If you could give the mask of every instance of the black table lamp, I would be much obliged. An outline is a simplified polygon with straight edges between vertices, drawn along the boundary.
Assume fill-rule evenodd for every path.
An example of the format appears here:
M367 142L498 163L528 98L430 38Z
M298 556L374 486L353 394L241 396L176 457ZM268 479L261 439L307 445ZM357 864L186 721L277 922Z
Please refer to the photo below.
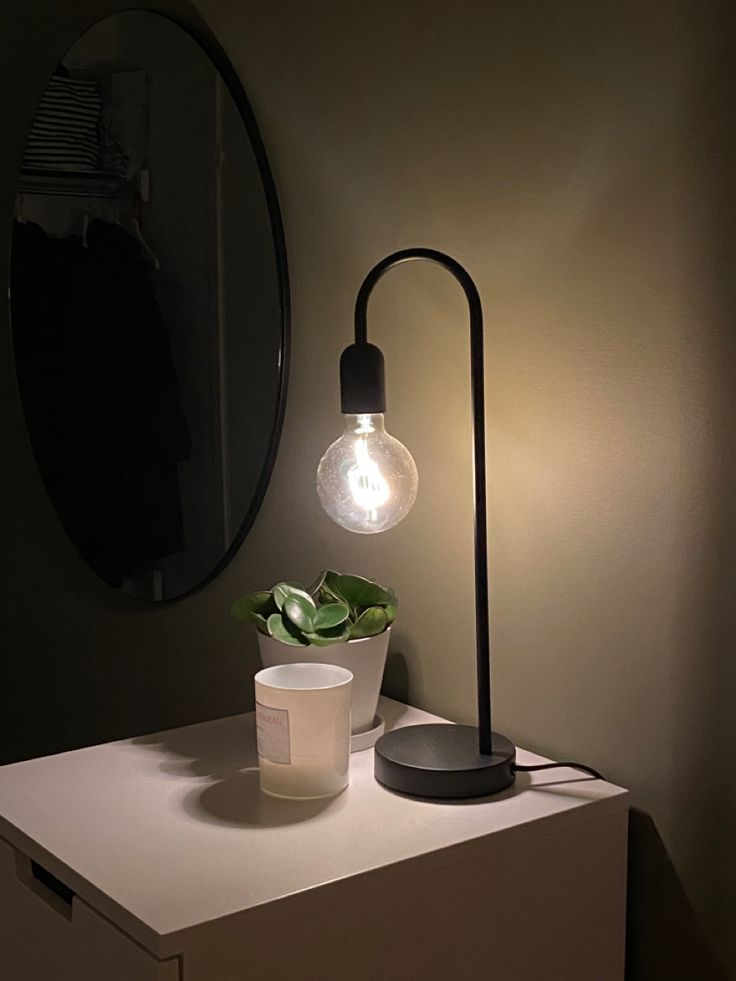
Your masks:
M384 430L385 395L384 362L381 350L367 341L366 313L369 296L381 276L389 269L408 260L422 259L436 262L449 271L462 286L469 304L474 455L475 520L475 590L478 726L434 724L408 726L385 733L375 745L375 777L380 783L398 792L426 798L469 798L498 793L513 783L515 773L515 745L491 729L491 711L485 463L483 324L480 296L469 274L457 261L439 251L419 248L398 251L379 262L366 277L358 294L355 311L355 343L345 349L340 360L341 400L346 432L327 449L318 467L317 486L321 504L333 520L347 529L359 533L376 533L394 526L408 513L416 498L418 479L414 461L406 448Z

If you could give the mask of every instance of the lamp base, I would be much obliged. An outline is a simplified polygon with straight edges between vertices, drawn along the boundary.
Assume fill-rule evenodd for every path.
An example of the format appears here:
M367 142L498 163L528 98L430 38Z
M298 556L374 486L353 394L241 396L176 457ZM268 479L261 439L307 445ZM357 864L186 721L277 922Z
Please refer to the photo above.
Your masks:
M447 799L463 799L497 794L513 784L515 777L515 747L508 739L497 733L492 734L492 755L481 755L478 748L478 728L470 726L439 723L405 726L386 733L375 744L374 774L377 781L389 789L415 797Z

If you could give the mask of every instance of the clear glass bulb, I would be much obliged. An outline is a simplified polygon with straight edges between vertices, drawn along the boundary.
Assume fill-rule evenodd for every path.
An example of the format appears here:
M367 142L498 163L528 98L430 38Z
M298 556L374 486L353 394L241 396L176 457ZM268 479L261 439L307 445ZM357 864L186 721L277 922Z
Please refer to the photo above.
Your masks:
M414 504L418 487L418 474L413 458L406 448L386 431L383 413L344 415L345 431L326 451L320 461L317 472L317 490L322 507L335 522L350 531L367 534L382 532L394 526L404 518Z

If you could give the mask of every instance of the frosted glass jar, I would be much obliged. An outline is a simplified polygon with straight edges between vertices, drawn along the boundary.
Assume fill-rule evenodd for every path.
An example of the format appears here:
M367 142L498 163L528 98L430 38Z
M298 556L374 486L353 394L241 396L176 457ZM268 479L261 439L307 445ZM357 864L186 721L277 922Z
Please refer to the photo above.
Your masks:
M316 798L334 795L345 789L349 782L352 676L350 670L330 664L301 662L265 668L255 675L256 716L260 785L264 792L274 796L295 799Z

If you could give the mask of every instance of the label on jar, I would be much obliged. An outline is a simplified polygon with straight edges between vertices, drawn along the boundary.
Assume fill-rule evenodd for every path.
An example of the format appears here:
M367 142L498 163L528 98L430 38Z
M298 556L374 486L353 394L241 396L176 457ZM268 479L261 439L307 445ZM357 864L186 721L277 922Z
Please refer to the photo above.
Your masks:
M262 758L275 763L290 764L291 760L290 751L289 718L288 710L264 706L256 702L256 719L258 755Z

